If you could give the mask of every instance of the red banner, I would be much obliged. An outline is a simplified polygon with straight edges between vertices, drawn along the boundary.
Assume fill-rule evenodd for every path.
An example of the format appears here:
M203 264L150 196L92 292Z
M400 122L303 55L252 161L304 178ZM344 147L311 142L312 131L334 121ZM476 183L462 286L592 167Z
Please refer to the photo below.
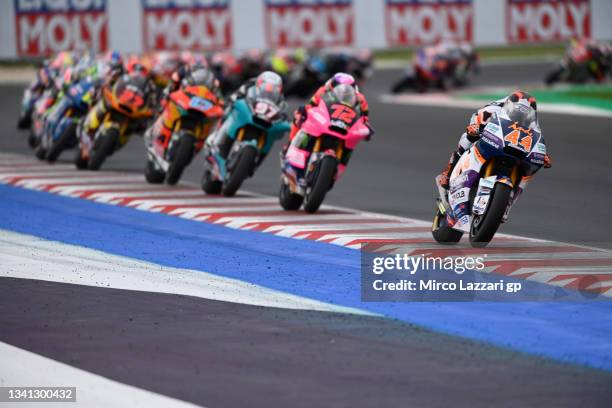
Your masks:
M385 25L387 42L389 46L404 46L430 44L445 39L451 39L470 42L472 38L473 24L473 10L471 0L387 0L385 7Z
M352 0L266 0L265 17L264 25L267 32L267 43L269 47L314 47L337 46L349 46L353 44L354 17Z
M143 0L143 34L145 50L183 50L188 49L201 51L225 49L232 47L232 37L231 14L229 7L229 0L214 0L205 2L196 0Z
M589 0L507 0L506 25L506 34L509 42L546 42L567 40L573 36L586 37L591 36L591 9Z
M102 52L107 50L108 42L108 20L106 12L106 0L67 0L63 1L45 0L34 1L28 0L15 0L16 49L19 56L43 56L66 50L74 50L78 51L91 50L95 52Z

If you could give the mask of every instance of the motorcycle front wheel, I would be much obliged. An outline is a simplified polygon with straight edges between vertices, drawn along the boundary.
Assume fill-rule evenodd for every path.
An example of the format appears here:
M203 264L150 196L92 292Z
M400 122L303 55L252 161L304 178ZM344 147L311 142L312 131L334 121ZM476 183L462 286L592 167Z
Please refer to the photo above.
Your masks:
M99 170L106 158L112 154L118 142L119 136L119 131L115 128L109 128L101 134L98 137L94 142L94 145L91 152L88 164L88 170Z
M327 192L330 188L332 184L334 175L336 171L336 159L327 155L318 163L311 190L306 196L304 203L304 210L309 213L314 213L318 210L324 199Z
M222 194L229 197L234 195L240 187L246 178L248 178L253 172L257 155L257 149L253 146L246 146L241 149L238 158L227 180L224 184L222 190Z
M59 157L63 150L67 148L73 138L75 138L77 125L74 123L69 123L63 131L57 140L53 141L51 146L46 155L46 160L50 163L55 162Z
M470 228L470 242L473 247L485 247L492 239L499 227L510 200L512 190L510 186L498 182L491 193L493 197L490 197L489 202L484 214L480 215L474 215L472 221Z
M195 138L190 134L182 134L178 142L178 145L175 150L174 154L166 175L166 182L170 185L175 185L179 180L184 170L191 161L193 157L195 148Z

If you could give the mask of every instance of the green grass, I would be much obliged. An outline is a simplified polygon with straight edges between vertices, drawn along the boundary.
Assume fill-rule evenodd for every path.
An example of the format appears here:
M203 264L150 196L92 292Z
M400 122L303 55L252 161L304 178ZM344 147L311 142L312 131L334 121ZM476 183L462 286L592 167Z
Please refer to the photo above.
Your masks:
M481 47L476 49L482 59L525 58L539 58L552 57L559 58L563 55L565 48L565 44L546 44L542 45L530 45L503 47ZM411 58L414 52L414 48L394 48L374 51L374 58L379 61L400 60L406 60Z
M540 103L574 104L588 107L592 107L609 110L612 110L612 86L606 85L578 85L565 88L532 90L531 92ZM489 101L501 98L507 95L512 90L508 88L507 92L502 91L493 93L480 93L462 94L460 98Z

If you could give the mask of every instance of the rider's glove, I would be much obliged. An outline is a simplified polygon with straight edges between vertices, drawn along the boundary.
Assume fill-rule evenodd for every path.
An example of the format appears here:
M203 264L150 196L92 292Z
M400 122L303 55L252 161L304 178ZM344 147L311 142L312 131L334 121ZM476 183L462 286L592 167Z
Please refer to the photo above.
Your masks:
M477 139L479 136L480 129L480 125L478 124L471 124L467 126L466 131L467 136L470 141L474 141L471 139Z
M551 168L552 166L552 161L549 155L547 153L544 158L544 168Z

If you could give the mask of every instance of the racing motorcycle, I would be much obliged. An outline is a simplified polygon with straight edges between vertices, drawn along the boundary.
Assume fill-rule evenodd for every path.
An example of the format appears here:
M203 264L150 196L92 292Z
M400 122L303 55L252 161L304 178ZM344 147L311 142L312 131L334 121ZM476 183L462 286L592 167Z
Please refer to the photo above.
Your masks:
M456 46L451 47L442 45L437 47L426 47L421 49L414 55L412 65L403 77L392 85L391 93L399 93L409 89L414 89L421 94L433 86L443 91L447 90L449 85L462 86L468 82L471 73L477 74L479 70L478 55L471 48ZM442 47L442 51L438 50Z
M590 47L583 43L577 43L569 46L564 57L557 67L548 73L545 78L545 84L549 86L562 81L577 83L582 83L586 82L591 78L599 82L605 80L606 58L600 50L594 46Z
M280 205L286 210L298 210L304 203L304 211L311 213L316 212L322 203L326 195L345 170L348 157L359 142L370 137L372 131L366 124L364 118L358 108L354 108L340 102L331 95L327 94L321 98L319 105L310 109L307 118L293 139L284 155L281 154L281 167L282 171L279 198Z
M491 118L478 141L462 155L452 172L448 192L437 183L439 191L432 228L433 237L437 242L446 244L459 242L465 232L469 232L470 243L476 247L486 246L492 239L501 224L507 221L509 213L517 197L522 191L521 180L532 177L543 165L546 152L545 142L540 132L523 123L513 121L495 113Z
M91 106L96 89L97 84L92 78L85 78L70 86L66 92L61 94L58 100L51 109L46 119L43 134L38 148L44 150L47 162L55 162L64 149L75 147L78 141L76 137L77 126L79 122L88 112Z
M165 180L168 184L173 185L177 183L186 167L190 164L193 158L201 149L211 129L217 122L223 113L222 107L219 100L206 86L194 85L176 91L170 94L169 100L163 112L152 127L145 134L145 144L147 152L147 162L145 170L145 178L150 183L161 183ZM172 131L164 135L159 131L163 126L164 122L173 122ZM153 134L160 135L158 140L153 140Z
M28 136L28 143L31 148L35 149L35 153L38 158L42 160L46 157L46 150L41 146L40 146L45 125L46 117L51 108L55 103L59 91L52 87L44 91L40 98L38 98L34 104L33 110L31 114L31 123L30 132Z
M75 158L75 165L80 169L87 167L91 170L98 170L107 158L126 144L131 134L141 129L142 121L151 117L153 113L151 109L147 92L147 79L138 75L126 75L119 78L112 87L103 87L102 92L102 99L97 104L103 104L103 114L101 118L93 118L89 115L95 116L98 110L102 105L97 105L89 113L85 121L81 121L78 132L79 138L79 150ZM89 120L99 120L99 125L92 137L86 130L84 123Z
M226 196L233 196L247 178L251 177L267 155L276 141L282 139L290 129L290 125L277 102L266 98L247 97L234 102L231 110L221 126L215 132L214 137L209 138L206 144L204 152L205 158L205 167L202 182L202 189L209 194L217 194L221 193ZM224 138L220 146L214 141L219 138Z

